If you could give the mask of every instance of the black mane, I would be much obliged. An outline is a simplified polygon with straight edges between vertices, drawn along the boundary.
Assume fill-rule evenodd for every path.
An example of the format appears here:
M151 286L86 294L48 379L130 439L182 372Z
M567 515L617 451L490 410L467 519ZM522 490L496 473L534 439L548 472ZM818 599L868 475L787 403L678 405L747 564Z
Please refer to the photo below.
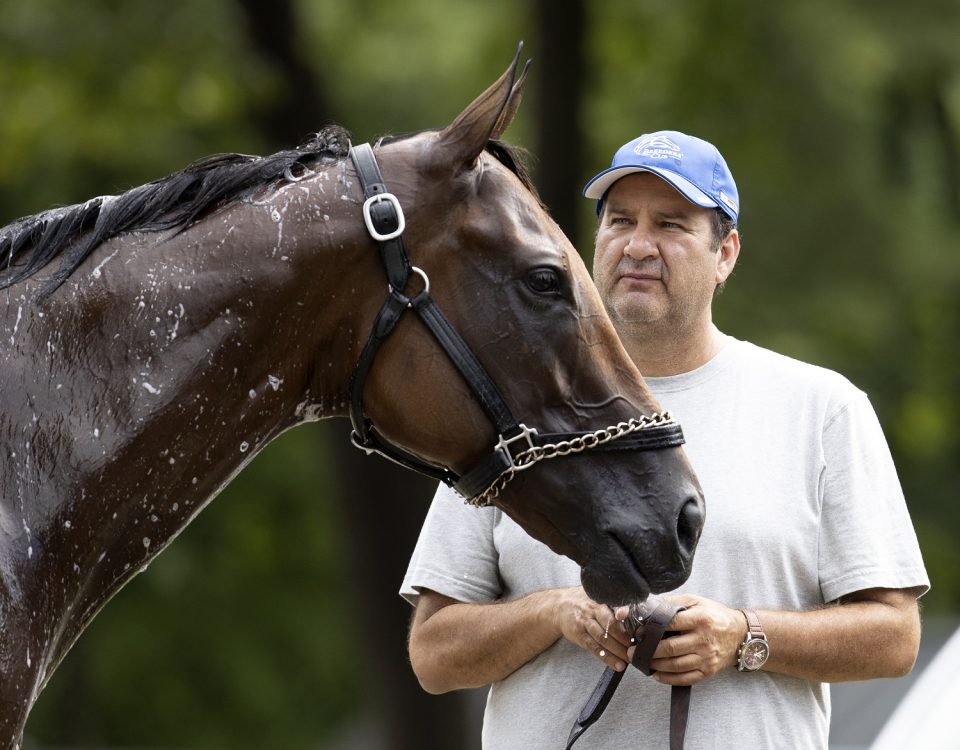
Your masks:
M63 283L96 247L119 234L133 230L152 231L183 228L210 210L231 203L249 192L283 179L298 176L306 166L323 157L343 159L349 151L349 134L340 126L328 126L297 148L262 157L234 154L220 154L203 159L175 173L111 198L98 197L81 204L53 209L17 220L0 230L0 289L8 287L33 275L58 257L63 259L53 276L47 294Z
M325 128L299 147L263 157L234 154L224 154L207 157L179 171L116 196L94 198L82 204L53 209L19 219L0 229L0 289L7 288L35 274L59 257L61 261L44 292L49 294L56 290L97 247L107 240L129 231L156 231L184 228L211 210L231 203L252 191L284 179L294 179L308 165L323 157L342 159L349 153L349 134L341 127L333 125ZM490 140L486 149L516 175L539 202L539 197L524 163L525 151L500 141ZM379 140L378 145L409 138L417 133L400 136L385 136Z

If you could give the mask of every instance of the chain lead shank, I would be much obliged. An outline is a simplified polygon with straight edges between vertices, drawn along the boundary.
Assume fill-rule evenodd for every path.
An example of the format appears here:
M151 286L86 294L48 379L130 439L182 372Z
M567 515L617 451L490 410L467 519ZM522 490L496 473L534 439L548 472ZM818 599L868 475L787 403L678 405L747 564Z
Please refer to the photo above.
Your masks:
M471 498L464 498L467 504L478 507L485 507L492 505L501 492L518 472L526 469L541 461L578 453L601 446L636 432L652 428L676 424L669 412L662 412L621 422L614 426L604 428L553 443L532 446L518 453L513 459L513 465L504 471L486 490Z

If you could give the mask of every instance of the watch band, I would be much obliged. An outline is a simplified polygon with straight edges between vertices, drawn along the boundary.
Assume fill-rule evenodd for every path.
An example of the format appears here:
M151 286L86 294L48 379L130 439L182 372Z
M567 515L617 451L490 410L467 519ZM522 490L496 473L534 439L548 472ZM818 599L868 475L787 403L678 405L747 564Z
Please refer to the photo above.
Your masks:
M741 613L744 615L747 622L748 628L747 640L752 637L765 639L766 637L763 630L758 616L754 610L750 609L740 609Z

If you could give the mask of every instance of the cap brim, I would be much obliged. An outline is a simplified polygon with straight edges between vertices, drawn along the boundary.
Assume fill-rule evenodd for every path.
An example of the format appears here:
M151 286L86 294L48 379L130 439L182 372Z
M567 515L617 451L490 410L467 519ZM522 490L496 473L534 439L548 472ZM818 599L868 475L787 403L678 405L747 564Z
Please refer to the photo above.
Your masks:
M587 183L583 190L583 195L588 198L601 199L614 182L631 173L646 172L652 173L660 177L671 185L687 199L696 205L707 208L713 207L722 208L719 204L690 181L678 174L669 170L652 167L626 166L608 168L600 173Z

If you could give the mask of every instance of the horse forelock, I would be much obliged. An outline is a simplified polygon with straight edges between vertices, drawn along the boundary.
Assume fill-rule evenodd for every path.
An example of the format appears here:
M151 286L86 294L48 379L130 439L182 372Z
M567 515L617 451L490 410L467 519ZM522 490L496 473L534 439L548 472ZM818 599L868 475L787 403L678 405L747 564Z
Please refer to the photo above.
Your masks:
M486 150L494 156L499 162L516 175L525 188L529 191L542 207L546 209L540 197L529 171L529 163L530 157L529 152L521 147L498 140L490 140L488 144Z
M81 204L53 209L21 218L0 229L0 289L9 287L36 274L58 257L62 260L53 275L45 293L51 293L70 276L94 250L109 239L130 231L182 230L212 210L231 204L251 192L290 177L293 170L305 168L321 158L343 159L349 153L349 132L337 125L329 125L313 135L298 147L262 157L232 153L215 155L199 160L179 171L116 196L94 198Z

